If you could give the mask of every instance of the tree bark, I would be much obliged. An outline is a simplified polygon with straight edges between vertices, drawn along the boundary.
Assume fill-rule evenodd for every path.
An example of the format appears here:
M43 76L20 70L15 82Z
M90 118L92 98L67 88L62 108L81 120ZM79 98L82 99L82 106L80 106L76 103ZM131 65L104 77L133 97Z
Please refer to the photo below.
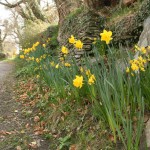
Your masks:
M47 19L40 8L40 4L39 6L40 2L39 0L27 0L27 2L31 9L33 13L36 18L41 20L45 22L47 21Z
M118 0L84 0L84 2L85 6L86 6L90 9L95 10L99 10L106 6L113 6L117 4L118 2Z
M2 40L1 29L0 30L0 53L4 52L3 51L2 41L3 42Z
M59 17L59 24L61 24L66 17L67 16L72 12L78 8L80 8L78 7L82 5L82 4L81 0L54 0L56 5Z

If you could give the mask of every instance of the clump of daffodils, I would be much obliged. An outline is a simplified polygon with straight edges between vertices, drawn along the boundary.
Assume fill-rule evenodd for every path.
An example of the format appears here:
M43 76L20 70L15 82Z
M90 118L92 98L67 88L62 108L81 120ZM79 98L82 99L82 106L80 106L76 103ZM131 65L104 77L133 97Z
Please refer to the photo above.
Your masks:
M93 73L89 78L88 80L88 84L91 85L95 83L96 79Z
M94 73L93 75L89 69L85 70L81 67L80 68L80 72L83 74L80 76L77 75L76 77L73 81L73 85L77 88L81 88L83 86L83 82L84 76L86 80L87 78L87 84L91 86L91 85L95 84L96 79Z
M141 56L140 56L136 59L130 60L130 66L126 68L126 71L127 73L131 72L144 71L145 71L145 67L147 62L148 61Z
M132 72L145 71L146 64L150 61L149 60L148 50L150 50L150 47L147 48L143 47L138 47L136 44L135 49L135 51L139 53L138 54L139 56L135 59L129 61L130 66L126 68L126 72L129 73L130 71L132 75L134 73Z
M81 40L74 39L76 38L72 35L70 35L72 36L68 39L69 43L74 45L75 47L75 48L79 49L79 50L83 48L83 42L82 44Z

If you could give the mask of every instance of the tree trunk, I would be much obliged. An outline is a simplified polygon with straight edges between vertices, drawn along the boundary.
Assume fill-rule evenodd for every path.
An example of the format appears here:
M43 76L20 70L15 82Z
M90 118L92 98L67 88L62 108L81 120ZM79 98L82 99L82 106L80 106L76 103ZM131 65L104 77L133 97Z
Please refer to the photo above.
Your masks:
M81 0L55 0L55 2L57 9L59 17L59 24L61 24L65 18L67 16L72 12L78 8L79 8L79 5L80 7L82 3Z
M113 6L117 4L118 2L118 0L84 0L84 2L85 6L86 6L90 9L95 10L99 10L106 6Z
M41 20L45 22L47 21L46 17L45 16L40 8L40 5L38 0L28 0L28 2L27 2L31 9L33 13L36 18Z
M0 30L0 53L4 52L3 51L2 41L3 42L2 40L1 29Z

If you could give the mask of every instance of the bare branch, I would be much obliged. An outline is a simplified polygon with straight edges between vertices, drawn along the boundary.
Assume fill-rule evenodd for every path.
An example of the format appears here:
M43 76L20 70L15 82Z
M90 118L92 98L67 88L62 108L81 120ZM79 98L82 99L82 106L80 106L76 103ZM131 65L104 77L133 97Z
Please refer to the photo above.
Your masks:
M13 8L19 6L21 4L26 2L26 0L21 0L15 3L16 4L11 4L6 0L5 0L6 2L7 3L0 2L0 4L9 8Z

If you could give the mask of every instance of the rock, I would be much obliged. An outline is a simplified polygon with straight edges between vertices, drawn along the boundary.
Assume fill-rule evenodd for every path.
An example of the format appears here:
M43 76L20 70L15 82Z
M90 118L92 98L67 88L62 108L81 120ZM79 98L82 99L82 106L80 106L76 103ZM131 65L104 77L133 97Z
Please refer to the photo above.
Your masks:
M135 2L135 0L123 0L123 2L122 2L124 6L129 6Z
M141 34L143 30L143 24L144 20L150 16L150 0L143 0L139 7L134 13L132 12L128 13L119 19L113 18L115 19L111 19L111 21L108 21L105 27L107 30L107 28L113 32L113 45L116 46L122 45L125 46L127 45L132 47L133 46L138 43L139 37Z
M101 16L90 10L84 9L79 13L73 13L75 14L71 17L68 17L64 20L59 29L58 39L61 46L64 45L68 48L69 48L70 55L74 55L74 56L77 62L77 59L82 59L83 56L88 55L89 51L92 53L92 44L94 40L94 38L99 37L99 33L103 30L104 26L104 17ZM83 48L82 50L74 49L74 46L73 46L68 43L68 38L72 35L74 35L76 39L79 39L84 43Z
M139 38L138 44L136 44L140 47L145 47L150 46L150 17L149 17L144 21L143 26L143 30ZM139 52L137 52L134 57L136 60L138 58L139 54Z
M150 15L144 22L143 26L144 28L140 36L138 44L139 47L145 47L150 46Z

